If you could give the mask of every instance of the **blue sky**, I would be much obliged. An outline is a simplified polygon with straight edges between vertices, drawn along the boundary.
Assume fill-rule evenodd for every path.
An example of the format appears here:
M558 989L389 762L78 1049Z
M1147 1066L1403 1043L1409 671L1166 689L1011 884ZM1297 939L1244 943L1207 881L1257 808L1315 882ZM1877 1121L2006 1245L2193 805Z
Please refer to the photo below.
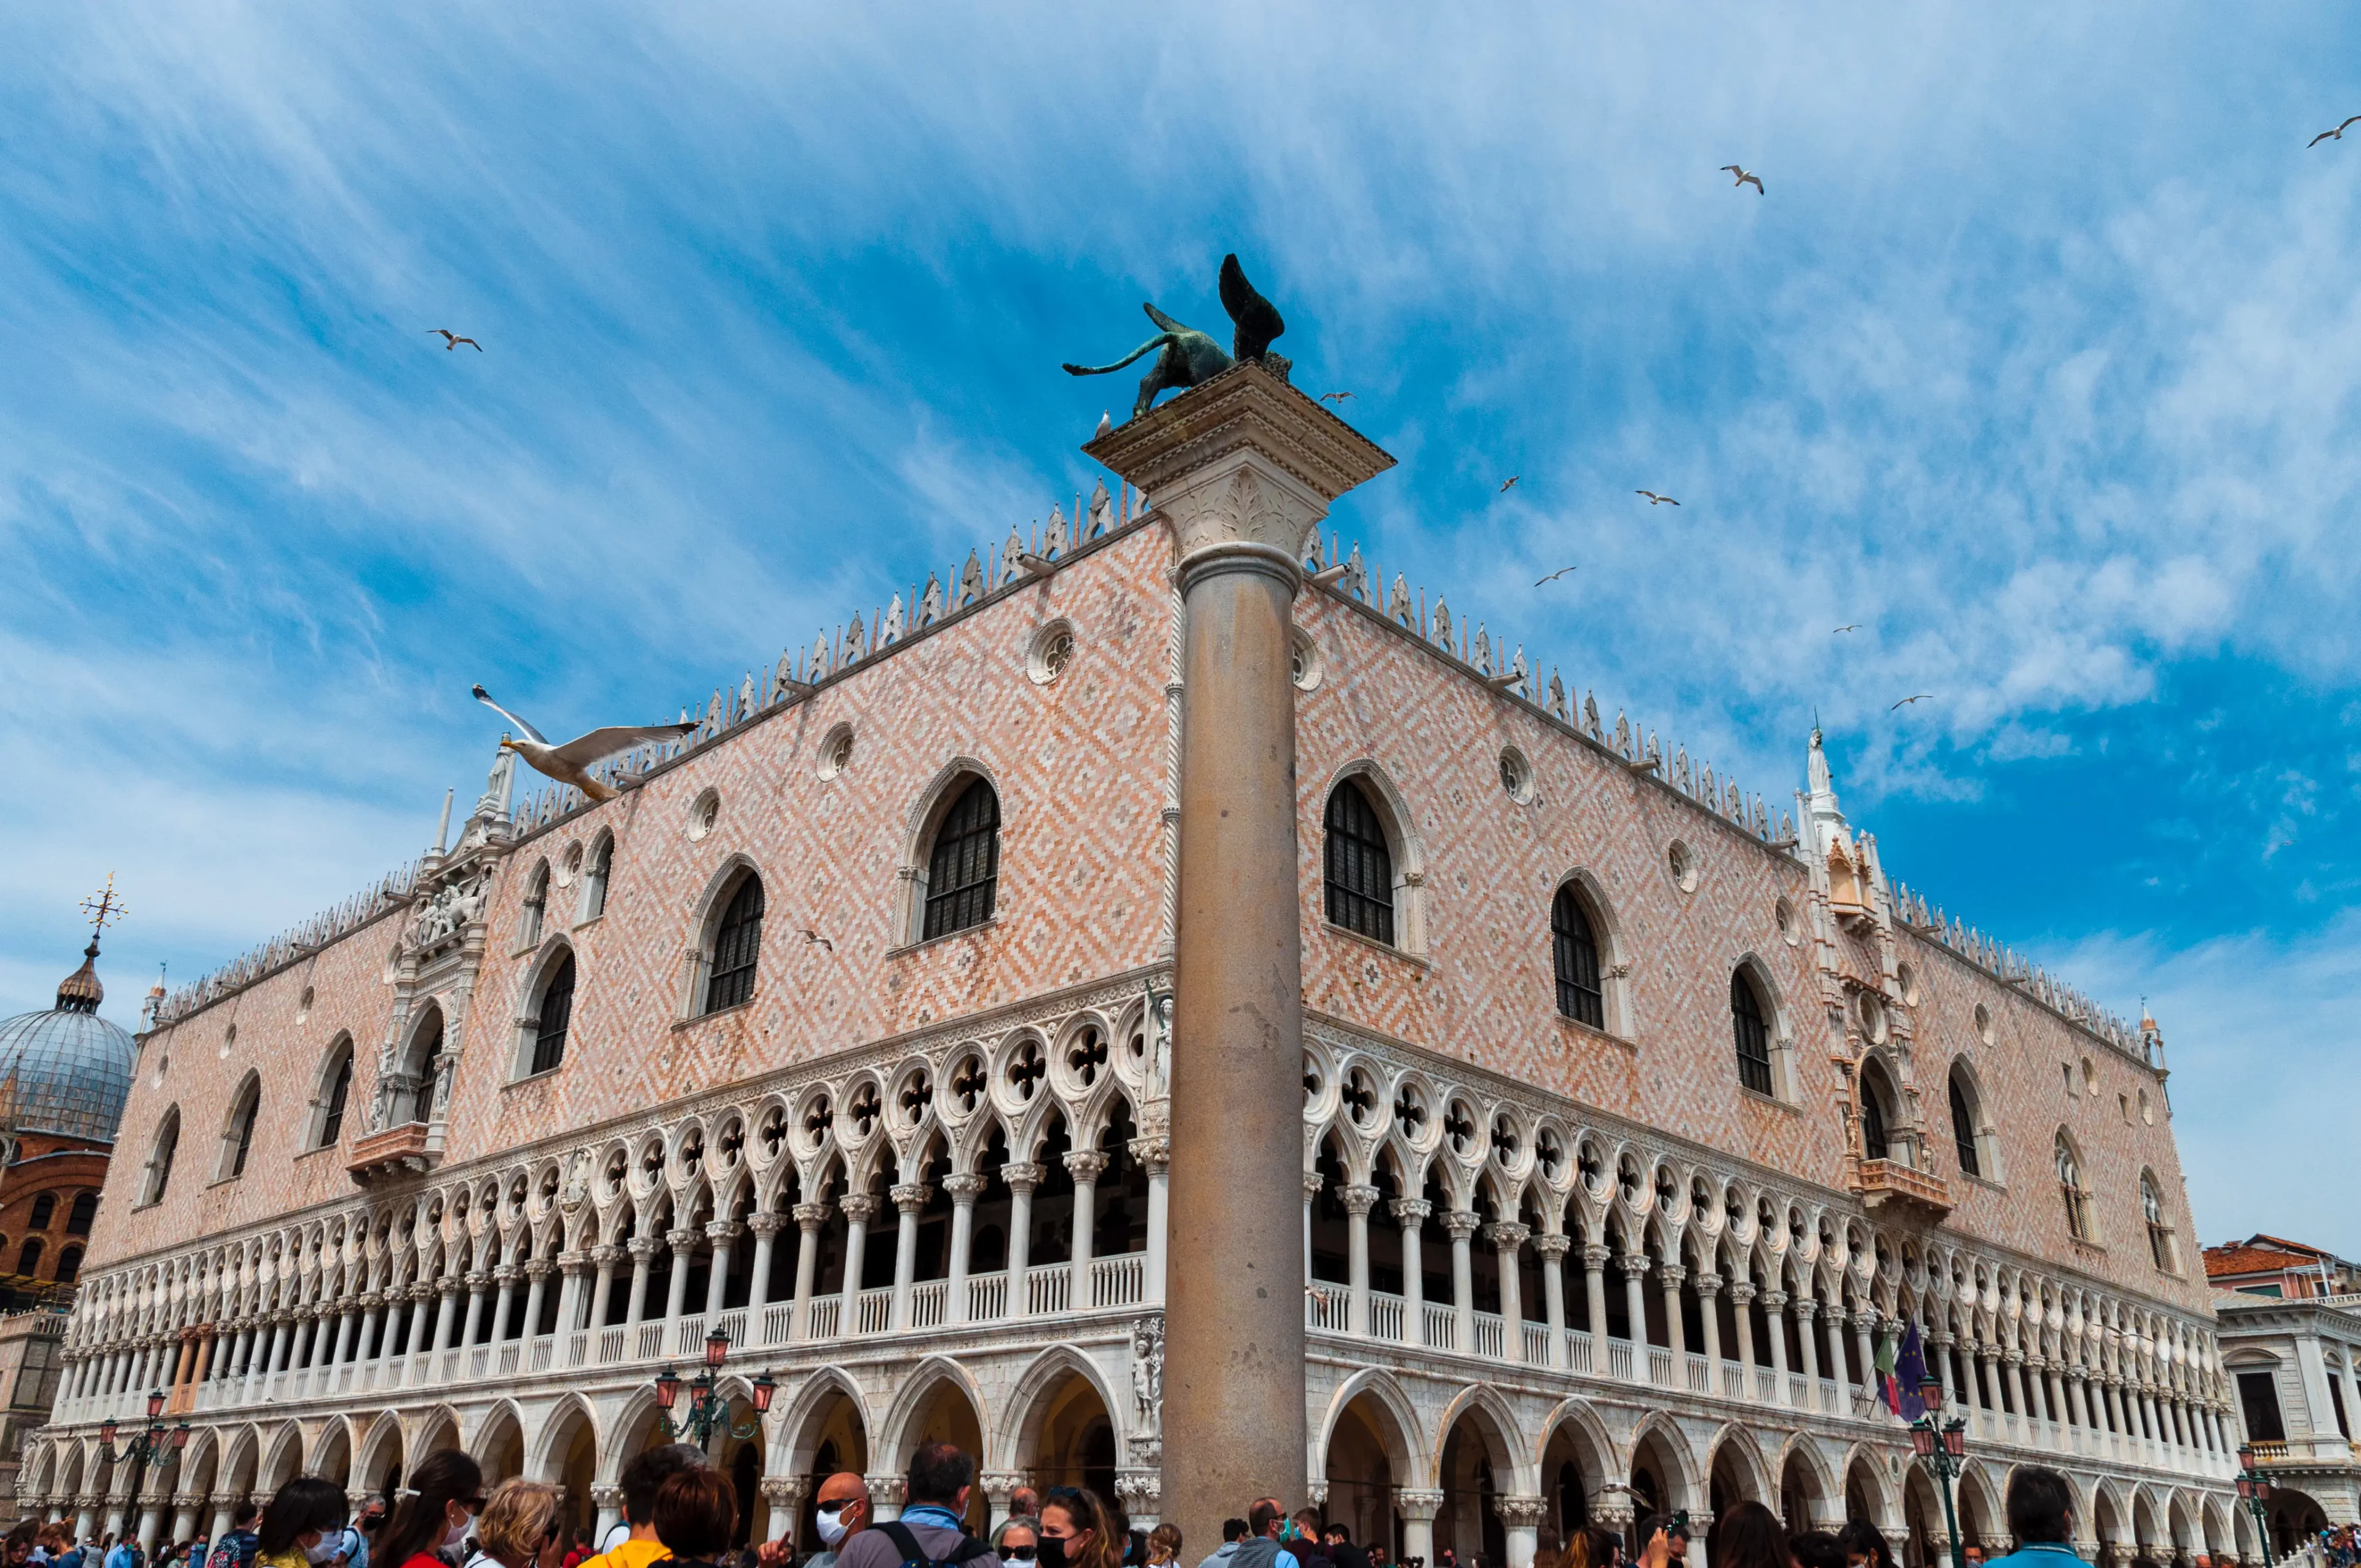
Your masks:
M1059 361L1111 359L1143 335L1140 299L1215 328L1214 268L1234 248L1290 322L1279 348L1402 464L1337 509L1336 525L1378 557L1767 795L1792 789L1817 709L1850 810L1899 876L2132 1015L2147 995L2171 1042L2178 1131L2203 1239L2268 1227L2361 1253L2341 1181L2286 1181L2290 1149L2343 1158L2361 1122L2352 1016L2361 966L2361 636L2351 514L2361 478L2361 141L2304 143L2361 106L2361 18L2330 5L2097 12L1982 5L1414 5L479 7L19 7L0 23L0 1012L41 1004L80 946L72 905L113 869L134 913L109 945L110 1014L128 1022L158 960L190 978L423 849L445 787L478 788L498 723L467 696L478 679L549 729L669 713L1090 485L1077 444L1133 379L1069 380ZM478 335L487 352L444 351L435 326Z

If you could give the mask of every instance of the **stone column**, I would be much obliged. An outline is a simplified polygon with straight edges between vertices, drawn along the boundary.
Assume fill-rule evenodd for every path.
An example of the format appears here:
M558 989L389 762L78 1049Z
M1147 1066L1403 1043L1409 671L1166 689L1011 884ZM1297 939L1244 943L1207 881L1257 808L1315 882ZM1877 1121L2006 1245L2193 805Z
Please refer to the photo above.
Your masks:
M848 1193L838 1204L847 1222L845 1276L841 1289L839 1333L849 1337L858 1332L858 1299L863 1270L867 1225L877 1211L879 1200L866 1193Z
M461 1347L471 1346L477 1343L480 1332L489 1277L487 1271L478 1269L467 1273L461 1279L467 1292L467 1303L458 1341Z
M736 1240L743 1232L744 1226L737 1221L715 1221L708 1223L704 1230L709 1245L708 1282L705 1308L708 1333L717 1324L716 1321L725 1309L728 1282Z
M491 1270L496 1288L491 1328L489 1338L495 1343L507 1336L507 1329L511 1314L516 1283L522 1272L519 1265L504 1263ZM365 1359L367 1355L367 1335L365 1323L363 1340L358 1358Z
M1796 1295L1792 1304L1797 1321L1797 1341L1802 1361L1801 1370L1806 1381L1806 1405L1809 1408L1817 1408L1819 1397L1817 1387L1819 1371L1814 1317L1818 1308L1817 1299L1807 1293Z
M1072 1179L1074 1190L1070 1255L1072 1268L1069 1304L1074 1311L1087 1310L1093 1306L1092 1264L1094 1247L1095 1212L1095 1184L1107 1164L1107 1156L1096 1150L1079 1150L1068 1153L1063 1160Z
M1451 1242L1456 1348L1463 1354L1474 1354L1476 1351L1470 1241L1481 1223L1477 1215L1471 1211L1455 1211L1444 1216L1444 1223Z
M575 1335L582 1333L580 1343L582 1357L590 1354L590 1338L583 1332L588 1303L586 1282L592 1266L588 1251L570 1250L560 1253L558 1261L561 1271L561 1295L557 1332L566 1337L558 1351L558 1361L565 1365L581 1365L575 1354Z
M1675 1387L1685 1387L1686 1329L1681 1306L1681 1286L1687 1275L1685 1266L1671 1261L1659 1266L1657 1272L1662 1300L1667 1321L1667 1343L1673 1356Z
M1502 1358L1513 1364L1523 1362L1522 1325L1523 1321L1519 1259L1521 1247L1530 1235L1530 1227L1512 1222L1496 1222L1489 1229L1489 1238L1495 1246L1503 1327Z
M906 1331L911 1325L911 1296L914 1281L919 1213L931 1195L929 1188L922 1183L901 1183L889 1189L889 1197L897 1210L896 1248L889 1321L895 1331Z
M2122 1379L2118 1376L2111 1374L2104 1379L2106 1412L2110 1432L2125 1435L2132 1435L2129 1423L2126 1418Z
M1030 1266L1029 1255L1032 1197L1038 1185L1046 1177L1046 1168L1036 1162L1007 1162L1002 1168L1002 1179L1013 1195L1007 1253L1007 1316L1012 1319L1029 1316L1029 1293L1027 1277Z
M1862 1308L1852 1314L1857 1360L1856 1386L1862 1388L1870 1387L1874 1375L1875 1354L1871 1337L1871 1329L1878 1321L1872 1309Z
M1434 1563L1433 1522L1444 1499L1441 1490L1416 1489L1395 1486L1394 1504L1403 1518L1403 1552L1405 1559L1422 1559L1432 1568Z
M1582 1248L1582 1255L1588 1330L1592 1343L1593 1371L1603 1376L1608 1371L1608 1337L1604 1270L1611 1255L1609 1248L1592 1242Z
M590 1497L596 1512L593 1532L594 1542L601 1539L620 1519L623 1497L621 1487L616 1484L599 1483L590 1487Z
M1347 1216L1348 1242L1348 1300L1347 1332L1365 1337L1370 1334L1369 1289L1368 1214L1381 1195L1376 1187L1350 1183L1340 1190L1339 1196Z
M534 1258L524 1265L528 1284L525 1313L520 1338L529 1340L539 1336L547 1281L555 1266L548 1258Z
M2047 1385L2048 1408L2058 1431L2059 1446L2066 1446L2065 1430L2072 1410L2066 1400L2060 1369L2061 1364L2054 1360L2045 1362L2043 1370Z
M1422 1223L1431 1212L1431 1205L1422 1199L1393 1199L1389 1210L1399 1224L1403 1274L1404 1316L1403 1340L1406 1344L1416 1346L1425 1345L1422 1257Z
M1725 1280L1716 1273L1700 1273L1695 1277L1694 1286L1700 1303L1700 1315L1703 1343L1702 1350L1708 1367L1708 1392L1718 1397L1722 1393L1722 1351L1718 1317L1717 1301ZM1752 1398L1750 1389L1746 1397Z
M1257 364L1240 365L1089 444L1088 454L1151 496L1173 532L1184 626L1170 1091L1172 1176L1163 1430L1169 1464L1160 1492L1160 1516L1210 1549L1237 1503L1303 1474L1306 1452L1303 1288L1296 1183L1301 1169L1302 1007L1291 601L1302 585L1301 560L1334 498L1390 466L1392 459Z
M1622 1255L1617 1261L1623 1273L1632 1348L1631 1376L1634 1382L1645 1383L1650 1380L1649 1350L1642 1280L1652 1266L1652 1261L1643 1252Z
M1985 1409L1992 1413L1997 1423L2004 1411L1997 1367L1998 1364L1995 1347L1989 1343L1979 1341L1975 1347L1975 1359L1978 1364Z
M1927 1365L1935 1373L1942 1387L1945 1403L1949 1406L1960 1403L1961 1397L1956 1387L1950 1362L1949 1349L1953 1337L1946 1331L1938 1329L1927 1334L1926 1341L1928 1357Z
M748 1304L748 1337L751 1343L766 1343L763 1321L769 1302L770 1280L774 1260L776 1237L788 1223L788 1217L774 1211L752 1213L744 1223L755 1238Z
M768 1509L768 1519L759 1534L774 1539L789 1534L799 1521L800 1505L810 1485L804 1476L771 1475L760 1479L758 1490Z
M669 1231L664 1238L674 1255L668 1283L667 1299L664 1316L668 1324L677 1321L685 1313L688 1273L699 1236L695 1230L684 1227Z
M2035 1418L2024 1369L2025 1356L2022 1351L2011 1345L2002 1353L2003 1376L2008 1391L2013 1398L2019 1419L2028 1423Z
M953 1203L949 1246L946 1321L954 1326L970 1321L969 1278L972 1259L974 1204L985 1186L983 1178L969 1172L947 1177L943 1184ZM1151 1247L1155 1239L1151 1229Z
M652 1275L652 1258L659 1243L655 1237L633 1236L624 1245L632 1261L632 1277L627 1302L626 1324L636 1325L644 1321L646 1314L646 1299Z
M1535 1555L1539 1527L1547 1516L1547 1502L1542 1496L1499 1496L1494 1502L1504 1527L1506 1568L1532 1568ZM1700 1547L1704 1530L1698 1530Z
M906 1481L903 1475L873 1474L864 1476L872 1505L872 1519L878 1522L890 1522L899 1519L906 1501Z
M792 1216L798 1227L798 1248L791 1317L791 1334L798 1342L812 1338L811 1301L815 1286L819 1232L831 1211L826 1202L805 1202L793 1207Z
M213 1510L206 1540L210 1543L219 1542L232 1527L232 1512L237 1498L228 1492L215 1493L208 1499Z
M206 1500L205 1495L197 1493L177 1493L171 1498L174 1510L170 1540L177 1541L188 1541L194 1536L197 1510Z
M358 1307L348 1303L344 1310L338 1314L336 1336L331 1348L330 1360L332 1365L342 1365L350 1357L355 1332L362 1312ZM214 1374L217 1378L222 1373L222 1348L217 1346ZM218 1531L207 1538L209 1541L218 1539Z
M1568 1365L1564 1274L1564 1260L1573 1243L1565 1234L1551 1233L1535 1237L1533 1244L1542 1264L1547 1337L1545 1365L1563 1369Z
M1145 1292L1148 1303L1162 1303L1166 1295L1168 1240L1170 1208L1170 1139L1160 1135L1134 1139L1130 1149L1146 1169L1148 1177L1148 1225Z
M1732 1281L1729 1288L1733 1306L1734 1328L1741 1371L1742 1398L1751 1402L1756 1398L1755 1383L1756 1356L1753 1341L1752 1304L1758 1289L1750 1280L1741 1279Z
M448 1348L457 1326L456 1300L460 1280L456 1273L445 1273L435 1283L435 1304L430 1345L433 1352L439 1353Z
M1307 1283L1312 1278L1312 1236L1314 1202L1326 1179L1315 1171L1305 1171L1302 1178L1303 1196L1301 1233L1302 1240L1302 1267Z
M1839 1297L1832 1292L1830 1299L1823 1304L1823 1325L1826 1331L1828 1355L1825 1376L1841 1387L1849 1382L1842 1332L1847 1314ZM1849 1407L1840 1406L1840 1414Z
M600 1244L589 1249L589 1255L596 1273L587 1326L595 1335L606 1327L610 1315L613 1289L619 1266L625 1254L623 1249L611 1244Z

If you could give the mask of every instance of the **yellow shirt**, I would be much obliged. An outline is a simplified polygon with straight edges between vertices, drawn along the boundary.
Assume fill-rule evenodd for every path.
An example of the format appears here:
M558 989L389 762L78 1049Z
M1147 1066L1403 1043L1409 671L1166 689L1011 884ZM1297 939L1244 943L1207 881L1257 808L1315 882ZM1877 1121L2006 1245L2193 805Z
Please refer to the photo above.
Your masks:
M586 1560L580 1568L648 1568L655 1562L668 1558L671 1554L658 1541L626 1540L609 1552Z

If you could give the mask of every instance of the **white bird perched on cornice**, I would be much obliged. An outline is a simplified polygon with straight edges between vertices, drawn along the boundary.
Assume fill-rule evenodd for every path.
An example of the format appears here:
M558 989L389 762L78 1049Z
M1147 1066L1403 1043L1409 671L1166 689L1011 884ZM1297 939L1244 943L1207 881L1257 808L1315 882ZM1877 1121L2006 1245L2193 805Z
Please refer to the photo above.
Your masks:
M578 788L593 802L613 799L620 792L590 776L590 768L628 748L653 740L676 739L697 729L694 722L609 727L595 729L562 745L553 746L531 725L495 702L481 685L473 686L474 696L514 725L526 738L521 740L503 736L500 745L549 778Z

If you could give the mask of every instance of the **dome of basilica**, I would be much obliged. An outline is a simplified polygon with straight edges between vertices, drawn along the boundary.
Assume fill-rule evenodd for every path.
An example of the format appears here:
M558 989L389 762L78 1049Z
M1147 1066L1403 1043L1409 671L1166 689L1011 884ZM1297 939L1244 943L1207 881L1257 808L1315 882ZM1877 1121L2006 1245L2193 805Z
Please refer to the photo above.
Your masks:
M83 965L60 985L55 1008L0 1020L0 1126L9 1134L38 1131L113 1144L133 1080L137 1047L129 1033L96 1014L104 992L94 971L95 940L85 950Z

